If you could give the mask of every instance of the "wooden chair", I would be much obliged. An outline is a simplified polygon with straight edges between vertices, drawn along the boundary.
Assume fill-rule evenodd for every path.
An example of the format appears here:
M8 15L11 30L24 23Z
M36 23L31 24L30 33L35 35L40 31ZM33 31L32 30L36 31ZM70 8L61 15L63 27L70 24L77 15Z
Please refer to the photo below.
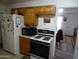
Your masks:
M61 40L63 40L63 31L61 29L57 32L56 37L56 46L57 48L61 47Z

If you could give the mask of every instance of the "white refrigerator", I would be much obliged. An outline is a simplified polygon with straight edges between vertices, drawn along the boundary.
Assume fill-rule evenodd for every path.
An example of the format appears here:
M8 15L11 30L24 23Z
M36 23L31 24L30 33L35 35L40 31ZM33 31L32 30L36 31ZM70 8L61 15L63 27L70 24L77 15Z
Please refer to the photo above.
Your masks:
M22 15L18 15L14 14L13 15L9 14L5 15L4 14L2 18L1 19L1 26L2 34L3 48L4 49L14 54L19 54L19 36L20 36L22 32L21 33L21 29L24 25L24 17Z

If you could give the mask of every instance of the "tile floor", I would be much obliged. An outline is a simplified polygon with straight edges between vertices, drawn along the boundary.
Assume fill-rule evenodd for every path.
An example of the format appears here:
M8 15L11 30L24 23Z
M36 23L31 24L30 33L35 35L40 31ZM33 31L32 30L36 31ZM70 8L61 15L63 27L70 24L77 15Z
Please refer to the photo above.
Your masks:
M55 58L52 59L73 59L73 49L71 43L71 41L72 37L67 37L65 36L63 41L62 42L61 48L58 48L56 49ZM0 49L0 59L28 59L30 58L23 57L23 55L18 55L16 56L10 53L9 53L6 51L2 49ZM32 57L31 59L39 59L37 58L36 58Z

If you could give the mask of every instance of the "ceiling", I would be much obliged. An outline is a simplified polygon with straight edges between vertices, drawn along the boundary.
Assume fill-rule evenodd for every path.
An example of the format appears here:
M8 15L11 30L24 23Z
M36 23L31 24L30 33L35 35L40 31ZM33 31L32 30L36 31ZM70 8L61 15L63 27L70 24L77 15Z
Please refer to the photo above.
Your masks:
M27 1L31 1L29 0L0 0L0 3L5 4L14 3L18 3Z

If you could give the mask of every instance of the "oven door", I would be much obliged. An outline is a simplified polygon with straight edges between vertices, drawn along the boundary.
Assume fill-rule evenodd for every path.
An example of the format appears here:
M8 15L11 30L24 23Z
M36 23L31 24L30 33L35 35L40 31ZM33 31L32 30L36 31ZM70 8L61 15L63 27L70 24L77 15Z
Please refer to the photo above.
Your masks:
M47 59L49 58L49 44L43 42L32 40L31 41L31 53L44 58Z

